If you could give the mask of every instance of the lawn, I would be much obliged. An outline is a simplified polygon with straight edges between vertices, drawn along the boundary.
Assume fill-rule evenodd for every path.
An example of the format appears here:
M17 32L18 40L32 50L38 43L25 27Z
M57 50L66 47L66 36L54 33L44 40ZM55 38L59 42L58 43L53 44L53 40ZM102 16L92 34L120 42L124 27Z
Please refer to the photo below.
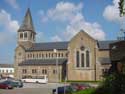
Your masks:
M76 92L72 93L75 94L94 94L92 93L96 90L94 88L90 88L90 89L83 90Z

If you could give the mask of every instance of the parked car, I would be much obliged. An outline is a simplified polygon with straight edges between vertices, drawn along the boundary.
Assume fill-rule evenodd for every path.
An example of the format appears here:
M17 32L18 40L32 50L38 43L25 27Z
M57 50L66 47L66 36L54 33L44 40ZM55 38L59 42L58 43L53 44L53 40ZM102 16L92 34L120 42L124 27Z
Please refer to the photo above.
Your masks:
M20 81L12 80L14 81L10 80L6 80L5 82L4 80L4 83L12 85L14 87L20 87L18 88L23 87L23 83Z
M58 90L58 93L57 94L64 94L65 91L65 94L72 94L73 91L71 86L61 86L63 87L58 87L58 89L55 88L54 90L53 88L53 92L52 90L53 94L56 94L56 89L57 90Z
M13 86L10 84L5 82L1 82L0 85L0 89L13 89Z
M71 83L71 87L73 88L73 91L77 91L82 90L89 88L90 88L90 85L85 83Z

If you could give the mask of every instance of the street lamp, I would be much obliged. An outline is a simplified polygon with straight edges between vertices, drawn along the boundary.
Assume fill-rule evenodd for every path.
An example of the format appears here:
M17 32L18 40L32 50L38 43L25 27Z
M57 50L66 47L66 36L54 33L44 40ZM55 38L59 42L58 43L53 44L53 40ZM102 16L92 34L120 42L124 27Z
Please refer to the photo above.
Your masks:
M58 71L58 53L57 49L52 50L54 51L55 54L56 52L56 67L57 79L57 84L58 84L59 79L58 78L59 78L58 74L59 76ZM56 92L56 94L58 94L58 85L57 85Z

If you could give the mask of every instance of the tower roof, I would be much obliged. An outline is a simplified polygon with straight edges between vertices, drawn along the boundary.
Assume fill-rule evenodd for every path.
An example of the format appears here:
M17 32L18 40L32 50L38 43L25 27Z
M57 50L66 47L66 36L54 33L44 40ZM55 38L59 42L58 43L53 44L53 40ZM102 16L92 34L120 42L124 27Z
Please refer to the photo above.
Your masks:
M29 8L28 8L24 18L23 22L18 31L27 30L32 32L35 33L32 19L31 13Z

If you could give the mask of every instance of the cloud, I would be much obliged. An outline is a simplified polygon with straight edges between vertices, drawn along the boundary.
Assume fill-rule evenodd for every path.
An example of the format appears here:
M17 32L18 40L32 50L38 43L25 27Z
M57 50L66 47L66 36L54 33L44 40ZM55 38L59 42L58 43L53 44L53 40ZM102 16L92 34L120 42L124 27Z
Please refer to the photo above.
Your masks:
M5 0L9 5L15 9L19 9L19 6L16 0Z
M119 7L118 9L119 5L118 4L119 0L113 0L112 5L109 5L105 7L103 14L104 18L110 21L118 22L122 22L123 21L123 17L120 17L119 14ZM125 20L124 19L124 21L125 21Z
M55 8L53 8L49 9L46 14L46 16L42 10L41 11L42 17L42 21L46 21L44 20L48 21L50 19L54 21L67 21L72 20L72 19L76 13L77 14L79 11L80 13L83 6L82 3L81 3L77 5L67 2L61 2L57 3L57 4Z
M57 35L55 35L55 36L51 38L51 41L57 42L58 41L62 41L62 39Z
M19 26L18 21L14 20L12 20L11 15L4 10L0 10L0 30L1 28L0 35L0 44L2 44L6 43L4 44L11 43L14 41L15 41L16 37L15 34L16 36L16 31L18 30Z
M57 6L54 8L49 9L46 13L43 11L41 11L41 17L43 22L51 21L55 21L60 22L64 24L66 24L66 26L62 33L60 34L55 35L52 39L53 40L69 40L77 33L82 29L90 35L96 39L100 40L104 40L106 36L105 32L102 29L100 25L96 22L92 23L88 22L84 19L84 17L82 13L83 7L83 3L76 4L69 2L59 2L55 5Z
M44 35L43 32L37 32L36 37L36 42L42 42L43 40Z

